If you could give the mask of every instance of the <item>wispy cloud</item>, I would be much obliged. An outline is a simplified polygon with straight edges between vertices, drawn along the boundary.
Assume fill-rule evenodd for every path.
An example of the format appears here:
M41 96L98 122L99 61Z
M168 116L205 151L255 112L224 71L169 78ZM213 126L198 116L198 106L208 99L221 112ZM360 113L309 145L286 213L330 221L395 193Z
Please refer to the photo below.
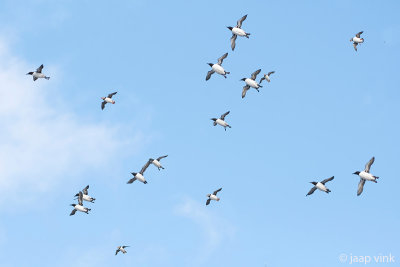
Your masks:
M104 165L115 159L125 146L143 142L143 135L135 133L133 137L119 134L121 128L127 132L124 126L112 122L107 124L97 121L92 121L71 111L66 111L59 108L51 100L47 93L51 81L40 80L33 82L31 77L24 75L32 68L32 64L28 64L10 52L5 41L0 38L0 94L1 98L0 113L1 130L0 135L0 204L8 200L15 201L20 204L27 203L52 189L67 179L66 173L75 173L92 167Z
M207 261L223 242L229 242L234 236L236 231L234 226L219 215L206 208L205 203L198 202L190 198L185 198L182 203L175 207L175 212L179 215L190 219L200 227L203 233L203 238L204 242L197 253L192 259L191 266L204 266L204 262Z

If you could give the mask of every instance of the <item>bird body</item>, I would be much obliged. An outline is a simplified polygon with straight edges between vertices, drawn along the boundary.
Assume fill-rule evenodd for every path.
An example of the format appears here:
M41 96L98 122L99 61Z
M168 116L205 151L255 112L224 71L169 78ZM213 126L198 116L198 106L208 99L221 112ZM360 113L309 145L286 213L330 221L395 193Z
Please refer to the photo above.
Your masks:
M351 38L350 41L351 42L353 42L353 46L355 50L356 52L357 50L357 45L364 42L364 40L365 39L361 38L361 34L364 32L362 31L358 33L357 32L356 36Z
M101 103L101 107L102 111L104 109L106 104L108 104L106 103L115 104L115 102L112 98L112 96L113 96L118 93L116 92L112 93L111 93L106 97L102 97L100 98L104 101Z
M225 112L227 113L222 114L220 118L216 119L218 118L211 118L213 119L210 119L214 121L213 125L216 126L217 124L223 126L226 132L226 127L231 128L231 126L223 119L231 112L229 111Z
M212 70L217 73L221 75L225 75L226 73L224 69L221 65L215 64L212 65Z
M32 75L33 79L33 81L35 81L39 78L44 78L49 81L50 77L48 77L44 74L42 72L43 66L44 68L43 63L40 67L39 66L35 72L28 72L27 75Z
M226 27L232 32L232 36L230 40L231 42L231 44L232 52L235 48L235 43L237 36L239 36L249 38L250 33L246 33L242 28L241 30L242 22L247 18L247 14L237 21L237 25L234 27Z
M88 195L88 193L89 185L87 185L82 191L82 200L94 203L95 200L96 199ZM74 196L79 197L79 193L78 193Z
M127 247L130 247L128 246L118 246L115 254L116 256L120 250L123 254L127 253L128 252L124 249Z
M157 170L163 169L165 168L161 165L160 160L168 156L169 155L164 155L166 156L162 156L156 159L154 159L150 158L149 161L149 162L154 165L159 169Z
M221 75L225 77L227 79L226 74L230 74L230 72L225 71L223 67L221 66L223 62L223 61L228 55L228 53L227 52L218 59L218 63L214 64L212 63L208 63L208 65L213 69L209 71L208 72L206 77L206 81L210 79L211 75L216 72L216 73Z
M132 172L133 178L130 179L127 183L127 184L131 184L132 183L136 180L138 180L143 183L146 184L147 184L147 182L143 175L146 170L150 164L151 163L150 160L148 160L145 165L144 165L139 173Z
M370 173L370 168L371 166L374 162L375 158L373 156L368 163L365 165L365 167L364 171L357 171L352 174L354 174L358 175L360 178L359 184L358 185L357 196L361 195L364 186L366 181L373 181L371 182L377 183L377 179L380 177L375 176Z
M247 78L244 80L247 85L253 88L257 89L261 87L256 81L249 78Z
M261 85L256 82L256 78L257 76L261 71L261 69L259 69L252 73L251 78L242 78L241 80L245 82L247 84L243 87L242 94L242 98L244 98L245 97L247 92L250 88L254 88L255 89L259 92L259 90L258 89L262 87Z
M328 193L332 192L324 185L328 182L333 180L334 178L334 176L331 177L326 179L320 182L309 182L311 183L315 186L312 188L311 189L306 196L313 194L316 189L317 189L324 192Z
M223 189L221 188L215 191L211 194L207 194L208 200L207 198L206 205L209 205L211 200L219 201L220 199L221 198L217 197L217 193Z
M233 27L232 30L231 30L233 34L240 36L247 36L247 33L242 29L237 27Z

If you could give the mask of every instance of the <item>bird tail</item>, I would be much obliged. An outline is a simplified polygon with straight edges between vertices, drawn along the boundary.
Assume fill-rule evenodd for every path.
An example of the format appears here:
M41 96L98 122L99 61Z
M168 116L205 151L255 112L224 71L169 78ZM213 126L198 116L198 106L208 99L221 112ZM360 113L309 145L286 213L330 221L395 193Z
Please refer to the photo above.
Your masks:
M376 176L372 176L376 179L378 179L380 178Z
M230 74L230 72L225 71L225 74Z
M252 35L250 33L246 33L245 37L248 38L249 38L249 35Z
M46 80L49 80L51 78L49 77L45 77Z
M327 190L326 192L329 193L332 191L328 189Z
M227 125L227 127L232 128L230 125Z
M144 184L147 184L147 181L144 181Z

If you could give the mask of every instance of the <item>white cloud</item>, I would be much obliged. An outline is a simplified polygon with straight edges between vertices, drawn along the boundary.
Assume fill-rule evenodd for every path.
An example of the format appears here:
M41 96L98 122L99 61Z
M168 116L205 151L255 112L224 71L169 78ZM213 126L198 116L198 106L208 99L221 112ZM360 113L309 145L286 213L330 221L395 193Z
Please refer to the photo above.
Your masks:
M72 176L67 174L75 174L88 169L104 165L116 158L125 146L143 142L141 133L125 138L118 133L131 131L114 122L106 124L97 121L93 122L71 111L62 110L50 98L47 93L55 83L41 79L33 82L32 77L24 75L32 69L32 64L28 64L19 58L12 55L4 41L0 37L0 121L1 125L0 138L0 205L6 200L16 201L20 204L30 202L64 182ZM50 76L56 75L52 71Z
M191 262L191 266L203 266L204 264L221 245L225 242L229 243L233 238L235 234L235 227L230 223L225 220L219 215L214 213L205 207L205 203L200 203L192 199L188 198L175 208L175 212L179 215L189 218L202 229L204 242L196 256L192 258L193 262Z

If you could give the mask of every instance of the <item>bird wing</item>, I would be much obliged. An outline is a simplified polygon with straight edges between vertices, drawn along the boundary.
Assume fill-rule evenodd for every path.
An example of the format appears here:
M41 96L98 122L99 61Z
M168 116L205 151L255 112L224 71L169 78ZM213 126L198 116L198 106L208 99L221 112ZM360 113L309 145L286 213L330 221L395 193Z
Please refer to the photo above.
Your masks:
M353 46L355 50L356 51L357 51L357 47L358 43L354 42L353 41Z
M89 185L88 185L82 190L83 194L88 195L88 193Z
M111 93L106 97L111 98L112 98L113 95L117 94L117 92L112 92L114 93Z
M135 178L131 178L127 183L127 184L131 184L138 178L133 177Z
M249 85L245 85L243 88L242 94L242 98L244 98L246 96L246 92L250 89L250 86Z
M82 207L83 203L83 195L81 191L79 192L78 201L79 205L81 205Z
M218 60L218 63L216 64L221 65L222 64L224 59L228 56L228 53L225 53L225 54L221 56Z
M125 248L130 246L122 246L122 248Z
M101 105L101 108L103 111L107 102L105 101L103 101Z
M37 73L41 73L44 66L43 65L43 64L39 66L36 71Z
M120 250L118 249L120 248L118 248L115 253L116 256Z
M223 120L224 120L224 118L231 112L229 111L225 112L225 113L221 115L220 119Z
M144 166L142 168L140 172L142 174L143 176L143 174L151 163L151 162L149 159Z
M356 36L357 38L361 38L360 37L363 32L362 30L361 32L357 33Z
M209 70L211 71L208 71L206 78L206 81L210 79L211 75L215 72L213 70Z
M256 71L252 73L251 78L253 80L255 80L257 76L261 71L261 69L260 69L256 70Z
M259 84L261 84L262 81L266 79L264 75L260 80Z
M333 180L334 178L334 176L331 177L326 179L321 182L321 183L325 185L325 183L326 183Z
M314 186L308 193L306 196L313 194L314 192L317 188Z
M158 156L157 161L159 161L164 158L168 156L169 155L165 155L163 156L159 157Z
M369 173L371 165L374 163L375 158L373 156L365 166L365 170L364 171L368 173Z
M240 19L237 21L237 26L235 27L240 28L241 28L243 21L247 18L247 14L245 15Z
M237 36L238 35L233 34L230 40L231 42L231 44L232 52L235 48L235 43Z
M34 76L33 77L33 81L36 81L38 78Z
M70 212L70 216L75 215L76 211L76 209L73 209L71 213Z
M206 204L207 205L209 205L211 200L212 199L207 199Z
M217 195L218 192L222 190L222 188L219 189L213 192L213 195Z
M274 73L276 72L274 71L272 71L267 74L269 76Z
M358 187L357 196L358 196L363 192L363 188L366 180L362 179L360 179L360 181L358 185Z

